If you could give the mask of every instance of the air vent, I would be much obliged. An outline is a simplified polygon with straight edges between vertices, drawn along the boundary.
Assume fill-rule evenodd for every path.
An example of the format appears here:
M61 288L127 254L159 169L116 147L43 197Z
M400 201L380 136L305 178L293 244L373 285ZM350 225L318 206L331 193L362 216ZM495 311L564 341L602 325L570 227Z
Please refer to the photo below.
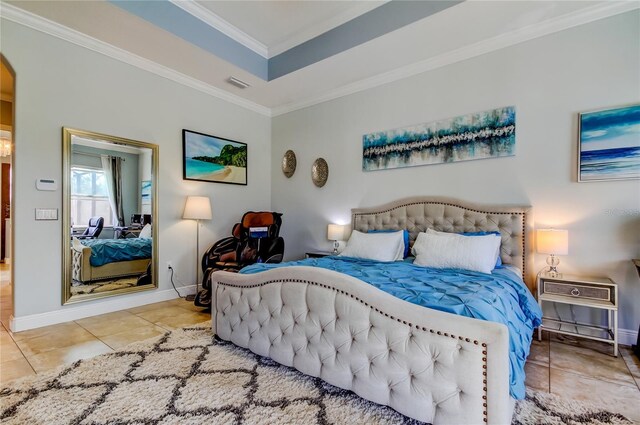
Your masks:
M227 80L229 83L239 88L244 89L250 87L250 84L247 83L234 77L229 77Z

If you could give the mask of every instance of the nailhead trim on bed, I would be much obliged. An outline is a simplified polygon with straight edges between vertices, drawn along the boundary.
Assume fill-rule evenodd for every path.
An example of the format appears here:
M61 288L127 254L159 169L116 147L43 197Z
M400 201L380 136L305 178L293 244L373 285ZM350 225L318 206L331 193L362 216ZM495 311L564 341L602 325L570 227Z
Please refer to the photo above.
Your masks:
M356 296L345 291L334 288L328 285L312 281L300 279L275 279L256 284L243 286L240 288L253 288L265 286L274 283L302 283L322 287L342 294L354 299L380 314L391 319L415 329L425 332L429 331L432 334L436 334L442 337L462 340L469 343L471 342L475 345L481 345L484 349L482 353L484 357L482 358L483 366L483 391L484 393L483 398L484 402L483 421L488 422L487 416L488 414L486 410L487 406L487 349L486 351L487 344L467 337L459 336L450 333L432 329L425 327L416 325L388 314L370 305ZM225 282L218 281L218 286L225 286L239 288L239 286Z

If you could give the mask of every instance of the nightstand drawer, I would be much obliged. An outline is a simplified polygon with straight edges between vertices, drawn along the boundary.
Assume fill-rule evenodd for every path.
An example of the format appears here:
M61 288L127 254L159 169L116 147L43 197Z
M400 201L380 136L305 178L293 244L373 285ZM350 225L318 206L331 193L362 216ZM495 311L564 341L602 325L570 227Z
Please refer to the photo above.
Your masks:
M613 287L594 286L586 284L567 283L554 281L544 280L542 290L542 294L548 294L564 296L576 298L590 299L604 301L615 302L615 288Z

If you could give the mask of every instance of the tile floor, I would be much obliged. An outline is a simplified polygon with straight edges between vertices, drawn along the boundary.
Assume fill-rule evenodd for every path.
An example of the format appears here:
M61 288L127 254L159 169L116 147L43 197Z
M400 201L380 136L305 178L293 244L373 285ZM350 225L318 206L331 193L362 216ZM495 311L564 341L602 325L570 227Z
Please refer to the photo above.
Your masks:
M0 326L0 386L14 379L35 374L82 359L114 351L128 344L161 335L166 331L210 320L210 314L201 312L202 308L196 308L193 304L182 299L177 299L169 301L162 302L46 327L15 333L10 332L4 325Z
M4 327L0 327L0 386L10 380L39 373L58 366L118 349L127 344L159 335L168 330L210 320L210 315L202 312L192 304L181 299L177 299L93 317L13 334ZM616 358L609 355L612 346L586 340L577 340L545 335L542 342L534 341L526 368L528 387L567 398L587 401L621 413L633 420L640 422L640 360L626 347L621 348L622 355Z
M7 263L0 263L0 321L8 330L10 317L13 311L12 304L13 300L12 295L12 287L10 283L11 276L10 265Z
M640 423L640 360L628 347L622 346L618 358L611 356L611 345L589 340L543 333L543 341L534 340L528 360L525 366L527 386L533 389L552 393L561 397L589 402L623 414L635 422Z

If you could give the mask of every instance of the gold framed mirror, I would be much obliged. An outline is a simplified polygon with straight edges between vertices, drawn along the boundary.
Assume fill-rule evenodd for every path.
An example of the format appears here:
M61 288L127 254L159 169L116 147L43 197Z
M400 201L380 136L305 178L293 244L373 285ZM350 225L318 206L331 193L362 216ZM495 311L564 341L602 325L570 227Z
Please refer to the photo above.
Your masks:
M63 127L63 201L62 218L63 232L62 303L66 304L125 294L157 288L158 256L157 220L158 204L158 145L99 133Z

